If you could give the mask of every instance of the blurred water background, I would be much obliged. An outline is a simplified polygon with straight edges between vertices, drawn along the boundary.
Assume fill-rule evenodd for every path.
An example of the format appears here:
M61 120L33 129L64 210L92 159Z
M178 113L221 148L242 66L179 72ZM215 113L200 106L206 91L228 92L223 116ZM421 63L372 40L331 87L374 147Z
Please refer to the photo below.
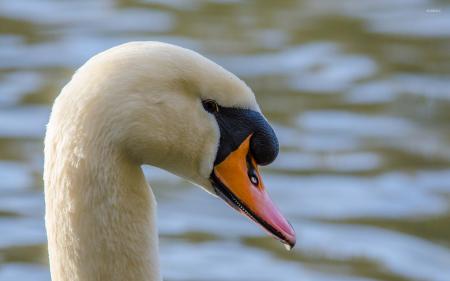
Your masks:
M269 192L297 230L299 244L292 252L288 252L249 221L189 183L158 169L144 168L158 198L162 268L166 281L233 281L415 280L450 281L450 3L446 1L416 0L343 1L323 0L238 1L234 0L130 0L106 1L0 0L0 281L25 280L49 280L43 212L44 206L42 190L43 139L52 101L77 67L97 52L121 43L136 40L160 40L196 50L229 69L247 82L254 90L265 114L273 124L281 143L281 153L275 163L263 170Z

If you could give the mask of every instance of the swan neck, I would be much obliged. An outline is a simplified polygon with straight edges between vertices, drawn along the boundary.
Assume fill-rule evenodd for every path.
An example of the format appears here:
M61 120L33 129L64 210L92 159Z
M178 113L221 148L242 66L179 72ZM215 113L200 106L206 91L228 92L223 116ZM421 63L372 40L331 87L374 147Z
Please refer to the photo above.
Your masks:
M156 202L139 165L129 161L111 146L105 143L88 145L79 140L73 142L74 137L62 140L52 139L52 133L46 138L45 165L45 179L46 223L52 281L121 280L160 281L158 253L158 239L156 225Z

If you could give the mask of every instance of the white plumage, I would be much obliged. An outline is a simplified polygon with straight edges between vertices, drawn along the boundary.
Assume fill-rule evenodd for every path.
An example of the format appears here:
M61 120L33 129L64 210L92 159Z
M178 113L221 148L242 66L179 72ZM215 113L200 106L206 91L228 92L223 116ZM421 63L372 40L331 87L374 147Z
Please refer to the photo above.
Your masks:
M211 172L219 140L219 130L215 121L202 107L200 100L210 98L225 106L235 106L260 111L252 92L239 78L191 50L156 42L133 42L116 47L95 56L79 69L55 101L48 126L45 141L45 183L46 223L52 281L128 280L141 281L154 281L161 280L158 257L158 239L155 218L156 201L144 178L140 165L145 164L157 166L187 179L211 192L212 188L208 178Z

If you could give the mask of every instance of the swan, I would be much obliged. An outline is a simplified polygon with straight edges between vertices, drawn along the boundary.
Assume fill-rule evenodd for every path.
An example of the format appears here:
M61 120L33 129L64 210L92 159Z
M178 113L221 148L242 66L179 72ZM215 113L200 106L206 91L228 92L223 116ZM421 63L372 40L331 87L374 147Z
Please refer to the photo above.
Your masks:
M223 200L229 205L255 222L273 236L292 248L295 243L295 231L272 202L264 187L258 166L270 164L278 154L278 142L274 132L263 115L250 88L236 76L196 52L177 46L159 42L132 42L117 46L96 55L79 68L54 101L46 133L44 154L45 216L51 277L53 281L129 280L142 281L161 281L158 254L158 237L155 217L156 201L141 169L144 164L158 167L184 178Z

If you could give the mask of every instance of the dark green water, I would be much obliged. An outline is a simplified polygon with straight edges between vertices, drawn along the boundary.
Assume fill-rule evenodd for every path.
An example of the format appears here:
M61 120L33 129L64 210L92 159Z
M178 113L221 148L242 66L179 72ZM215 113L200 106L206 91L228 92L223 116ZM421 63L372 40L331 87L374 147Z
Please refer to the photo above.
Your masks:
M254 225L215 199L186 182L159 170L145 168L158 199L162 266L165 280L267 281L328 280L418 280L449 281L450 276L450 4L446 1L397 0L365 1L348 0L342 1L242 1L224 0L206 1L186 0L96 1L0 0L0 280L49 280L43 212L42 177L42 141L51 103L76 68L97 52L121 43L136 40L158 40L181 45L198 51L234 72L252 87L263 110L278 134L282 150L276 162L263 170L269 192L295 227L298 235L298 246L289 252Z

